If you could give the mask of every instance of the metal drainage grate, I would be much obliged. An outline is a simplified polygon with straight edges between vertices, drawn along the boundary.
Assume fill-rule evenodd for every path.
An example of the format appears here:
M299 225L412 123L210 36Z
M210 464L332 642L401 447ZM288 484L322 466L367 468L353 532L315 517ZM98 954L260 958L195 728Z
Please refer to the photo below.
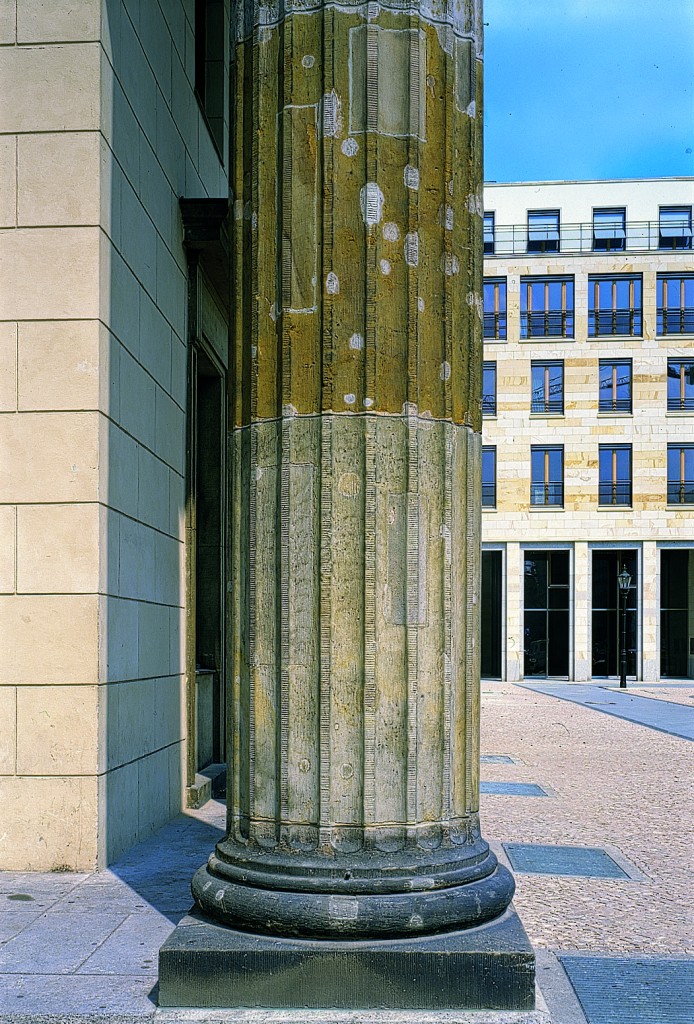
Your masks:
M666 959L642 957L602 957L565 955L559 954L559 958L579 999L589 1024L691 1024L694 1019L694 959Z
M487 754L485 755L481 755L480 759L481 763L496 764L515 764L516 762L509 755L491 754Z
M588 877L621 878L629 877L615 861L601 848L554 845L503 843L513 869L519 872Z
M484 781L480 783L480 791L482 794L505 795L540 797L544 797L548 796L547 792L538 785L530 783Z

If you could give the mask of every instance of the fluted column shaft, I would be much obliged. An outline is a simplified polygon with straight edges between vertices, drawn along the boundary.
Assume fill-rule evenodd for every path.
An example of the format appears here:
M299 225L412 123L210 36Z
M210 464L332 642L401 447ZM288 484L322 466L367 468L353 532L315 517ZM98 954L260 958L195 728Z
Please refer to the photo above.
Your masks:
M482 226L480 14L475 0L463 0L456 9L369 4L245 10L236 54L235 161L235 393L233 440L233 612L229 722L228 834L193 884L200 905L225 920L281 934L358 936L452 929L497 915L511 899L512 883L481 838L478 825L479 713L478 601L480 525L481 230Z

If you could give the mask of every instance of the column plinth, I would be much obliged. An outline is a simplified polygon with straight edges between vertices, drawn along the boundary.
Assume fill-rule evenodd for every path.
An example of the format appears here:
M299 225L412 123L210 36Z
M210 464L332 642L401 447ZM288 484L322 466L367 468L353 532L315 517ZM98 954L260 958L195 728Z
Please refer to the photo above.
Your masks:
M392 939L397 943L468 930L505 915L515 885L481 836L479 822L479 631L482 300L481 9L475 0L432 8L417 0L409 6L381 3L245 8L235 59L234 158L234 341L236 388L231 439L232 545L227 833L193 881L193 895L204 914L272 945L274 940L318 948ZM525 940L523 995L488 1005L532 1005Z

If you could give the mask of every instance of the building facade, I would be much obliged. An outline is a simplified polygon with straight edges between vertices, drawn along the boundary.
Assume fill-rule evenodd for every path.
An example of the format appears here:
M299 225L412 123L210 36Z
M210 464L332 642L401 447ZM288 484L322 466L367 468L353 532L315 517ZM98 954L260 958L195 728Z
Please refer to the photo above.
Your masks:
M632 678L651 682L666 677L694 677L694 262L692 258L692 178L485 185L482 675L511 680L548 677L578 681L618 675L622 624L617 575L625 566L632 577L626 603L627 673Z
M218 0L35 2L4 0L0 9L0 466L0 868L88 870L103 866L196 799L197 769L224 759L220 688L223 678L224 504L222 488L228 332L224 264L224 227L229 195L229 3ZM196 566L206 574L203 623L196 631Z

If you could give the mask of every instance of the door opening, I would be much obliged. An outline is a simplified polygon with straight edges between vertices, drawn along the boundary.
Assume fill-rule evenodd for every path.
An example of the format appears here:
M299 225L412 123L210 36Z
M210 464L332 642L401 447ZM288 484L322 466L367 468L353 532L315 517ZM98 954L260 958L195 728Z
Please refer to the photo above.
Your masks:
M636 550L594 550L592 562L592 675L599 677L619 676L619 664L621 637L621 613L619 589L617 577L624 566L631 576L631 584L626 603L626 627L627 675L636 676L637 649L638 589L638 560Z
M570 628L569 603L569 551L564 550L526 551L524 555L524 676L557 677L568 678L569 672Z

